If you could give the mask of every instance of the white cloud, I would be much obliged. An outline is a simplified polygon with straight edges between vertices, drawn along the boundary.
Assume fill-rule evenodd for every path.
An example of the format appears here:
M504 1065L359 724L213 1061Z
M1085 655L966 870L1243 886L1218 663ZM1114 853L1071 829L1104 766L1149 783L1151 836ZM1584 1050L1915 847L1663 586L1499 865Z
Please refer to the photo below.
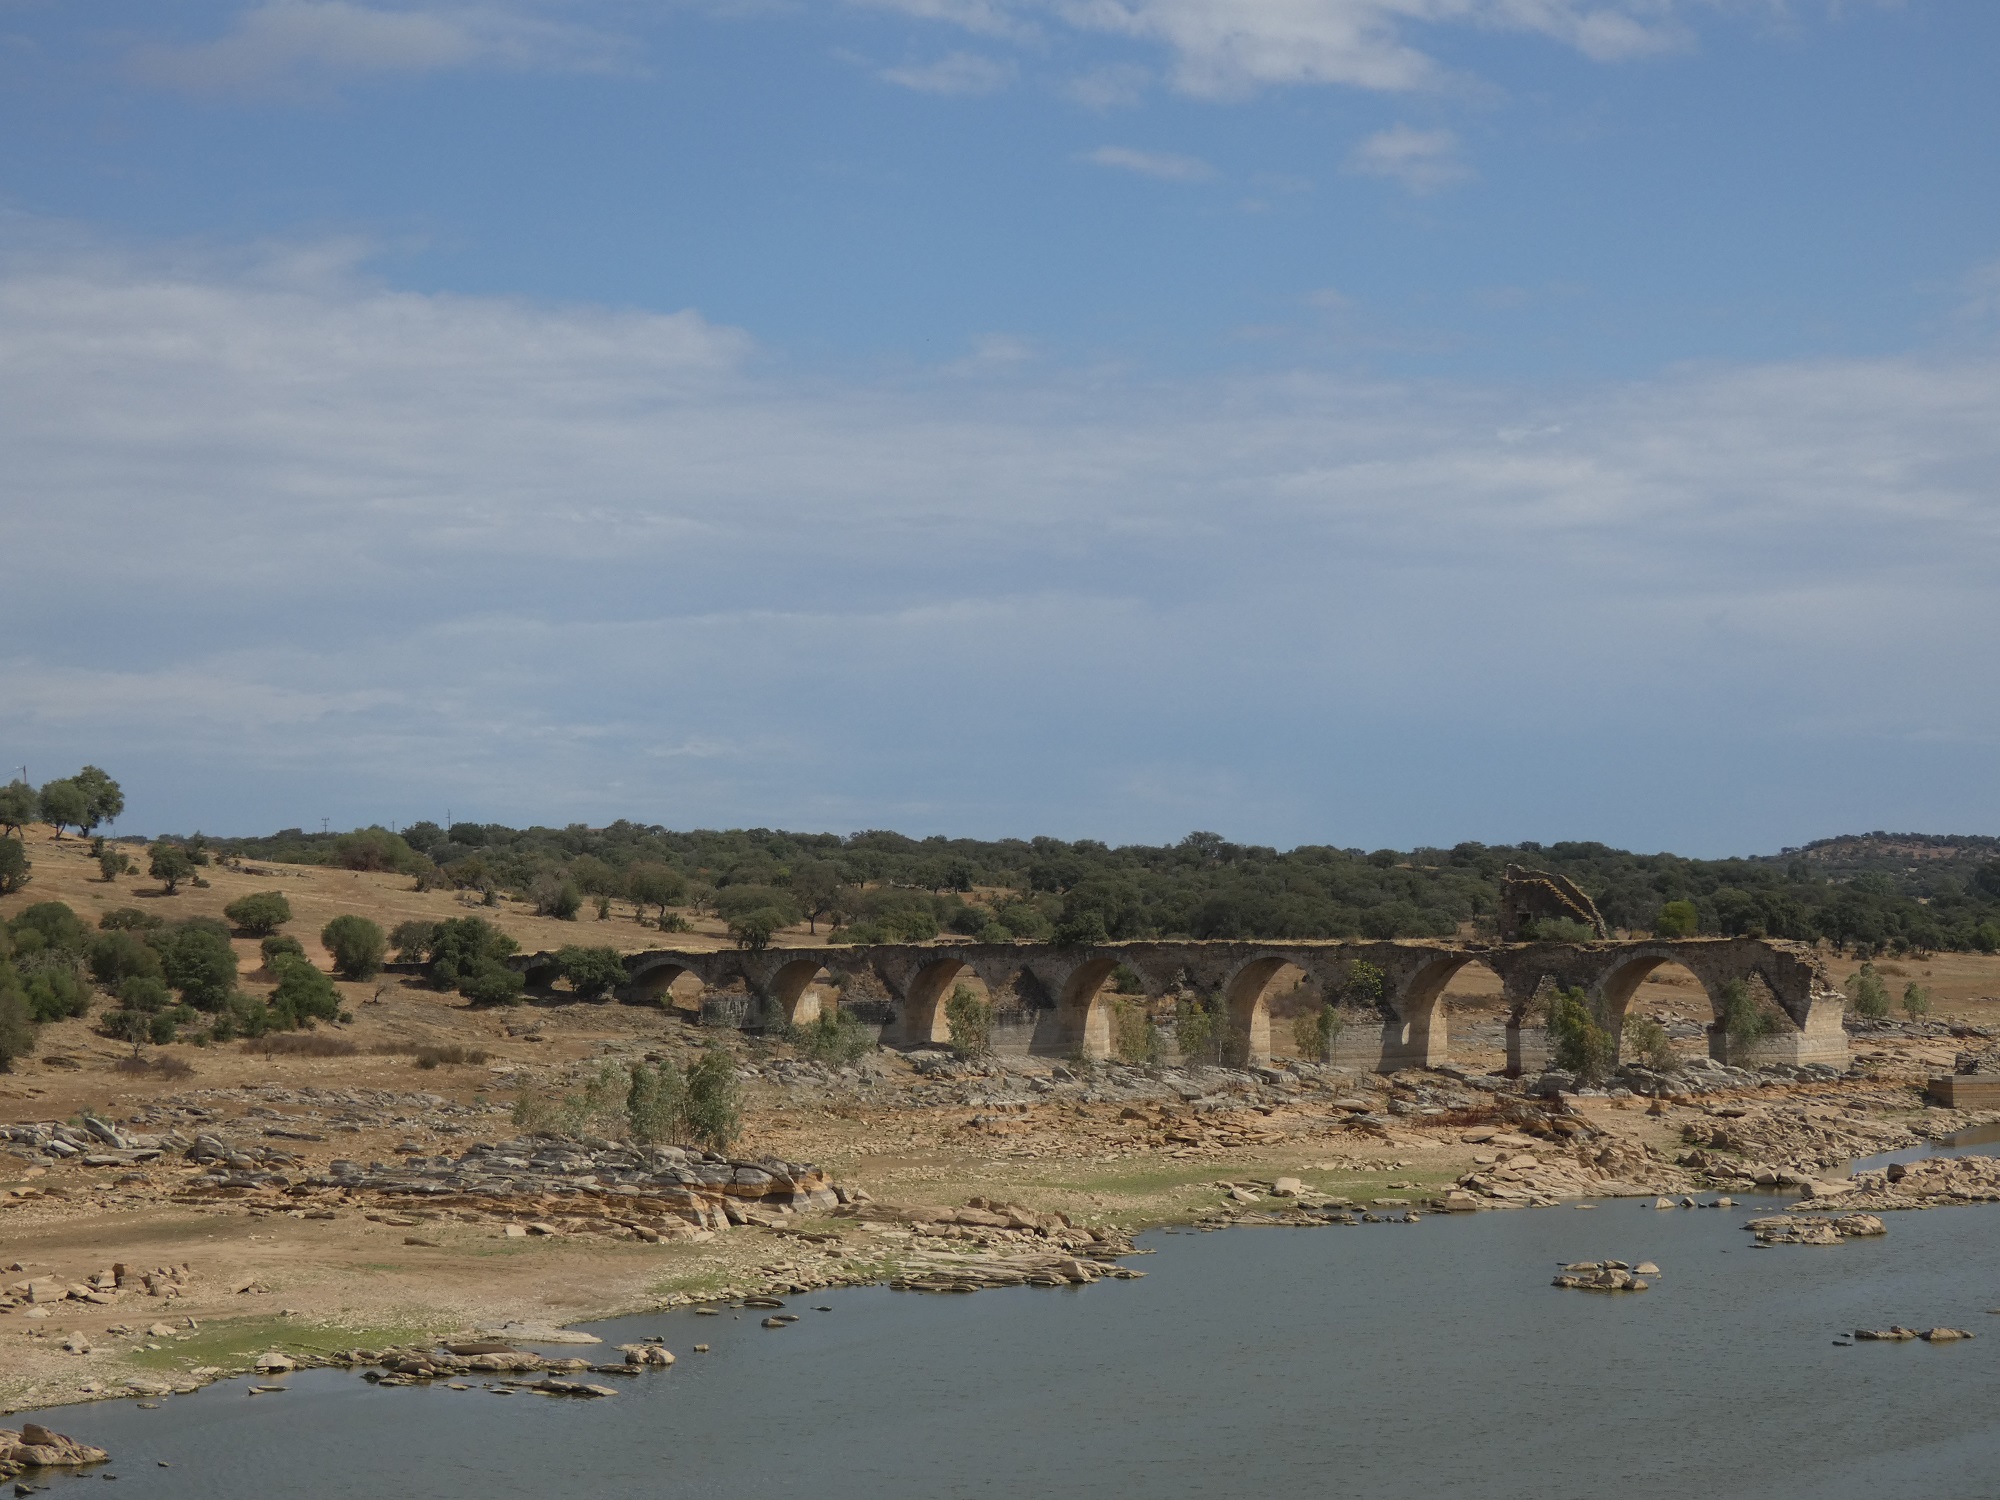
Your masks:
M984 95L1000 91L1013 82L1017 69L1011 61L994 59L961 51L952 53L932 63L883 70L880 75L885 80L917 91L952 96Z
M343 0L267 0L237 16L233 28L211 41L182 44L153 43L134 50L127 61L134 74L148 82L198 93L264 93L322 89L332 80L376 74L415 75L466 68L556 71L602 71L620 66L623 47L612 37L583 27L544 19L522 9L496 5L412 5L396 8L362 5Z
M997 36L1044 15L1081 32L1120 36L1164 47L1174 59L1174 82L1186 93L1229 96L1267 85L1342 85L1388 92L1438 88L1450 75L1411 33L1449 25L1542 35L1606 62L1680 46L1685 38L1666 0L1010 0L874 0L912 16L946 21Z
M1401 123L1367 137L1350 152L1346 162L1348 172L1394 179L1416 194L1433 192L1469 177L1470 172L1459 157L1459 144L1456 135L1446 128L1423 130Z
M136 790L132 827L276 827L308 817L433 816L444 797L506 821L634 816L687 825L866 826L1150 838L1210 825L1268 842L1402 843L1508 832L1740 850L1842 826L1992 823L1991 748L2000 742L2000 600L1990 584L2000 560L2000 360L1862 359L1706 369L1567 395L1512 384L1419 386L1299 373L1169 380L1063 368L996 340L979 379L811 378L767 372L744 336L699 317L394 292L342 270L348 249L191 265L70 250L0 262L0 504L17 567L0 593L0 739L34 763L107 763ZM1690 783L1699 799L1633 798L1632 786Z
M1083 154L1081 159L1092 164L1167 181L1195 182L1212 179L1217 173L1210 164L1198 158L1169 153L1152 152L1107 145Z

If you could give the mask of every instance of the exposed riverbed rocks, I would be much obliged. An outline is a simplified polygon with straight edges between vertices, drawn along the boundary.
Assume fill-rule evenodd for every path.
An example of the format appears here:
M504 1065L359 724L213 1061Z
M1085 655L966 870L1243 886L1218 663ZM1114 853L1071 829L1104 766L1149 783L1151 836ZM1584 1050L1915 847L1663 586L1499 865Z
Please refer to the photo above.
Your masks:
M79 1468L108 1461L107 1450L82 1443L30 1421L17 1430L0 1428L0 1479L11 1479L24 1472L40 1469Z
M1934 1157L1856 1173L1842 1183L1820 1185L1821 1194L1800 1207L1822 1207L1834 1198L1843 1210L1865 1210L1870 1213L2000 1201L2000 1158L1981 1155Z
M1849 1239L1882 1236L1888 1232L1882 1220L1868 1213L1844 1213L1833 1217L1799 1214L1766 1215L1748 1221L1743 1227L1752 1233L1759 1245L1795 1244L1814 1245L1837 1245Z

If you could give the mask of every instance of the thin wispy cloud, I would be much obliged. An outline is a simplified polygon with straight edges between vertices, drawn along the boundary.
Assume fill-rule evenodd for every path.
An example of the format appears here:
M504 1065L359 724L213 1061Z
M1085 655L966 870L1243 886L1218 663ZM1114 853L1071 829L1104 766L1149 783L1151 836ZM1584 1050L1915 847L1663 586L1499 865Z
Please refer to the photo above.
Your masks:
M1350 173L1393 179L1415 194L1432 193L1469 178L1472 173L1461 158L1458 138L1450 129L1421 129L1401 123L1363 139L1347 156L1345 166Z
M195 93L254 94L321 90L338 81L373 76L410 76L477 68L517 71L609 71L630 65L627 46L609 33L503 6L414 5L394 8L356 4L346 0L270 0L240 13L222 35L200 42L143 44L127 56L128 69L141 81Z
M949 96L969 96L995 93L1009 86L1018 74L1012 61L991 58L961 51L952 53L931 63L884 69L879 75L887 81L916 91Z
M1106 145L1083 154L1081 159L1095 165L1165 181L1198 182L1213 179L1217 174L1215 167L1200 158L1171 153L1146 151L1125 147Z
M1686 32L1662 0L872 0L915 17L943 21L1000 36L1011 26L1030 27L1043 18L1081 33L1122 37L1168 51L1174 85L1189 94L1220 97L1281 85L1338 85L1393 93L1440 88L1454 76L1427 48L1428 34L1446 27L1540 35L1605 63L1684 46Z

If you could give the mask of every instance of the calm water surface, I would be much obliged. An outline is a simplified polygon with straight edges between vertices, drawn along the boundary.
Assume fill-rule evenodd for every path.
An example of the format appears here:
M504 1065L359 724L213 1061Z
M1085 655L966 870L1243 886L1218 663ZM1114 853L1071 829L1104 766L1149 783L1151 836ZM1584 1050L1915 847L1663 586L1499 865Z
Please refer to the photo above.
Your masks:
M1999 1205L1895 1215L1887 1239L1754 1251L1740 1225L1755 1210L1659 1212L1628 1199L1596 1208L1431 1217L1416 1225L1151 1235L1146 1279L1071 1290L1016 1289L953 1297L862 1289L789 1299L801 1324L767 1332L753 1313L700 1318L680 1311L591 1326L612 1344L663 1333L680 1364L624 1382L616 1399L589 1402L416 1388L378 1390L349 1372L308 1372L286 1394L246 1398L241 1381L146 1410L121 1402L46 1413L54 1426L113 1450L120 1494L219 1500L394 1494L445 1499L643 1493L675 1497L1218 1496L1277 1491L1380 1497L1818 1497L1977 1496L2000 1491L2000 1348ZM1665 1272L1651 1292L1615 1298L1549 1287L1556 1260L1654 1259ZM1841 1330L1892 1323L1965 1326L1984 1336L1968 1344L1832 1346Z

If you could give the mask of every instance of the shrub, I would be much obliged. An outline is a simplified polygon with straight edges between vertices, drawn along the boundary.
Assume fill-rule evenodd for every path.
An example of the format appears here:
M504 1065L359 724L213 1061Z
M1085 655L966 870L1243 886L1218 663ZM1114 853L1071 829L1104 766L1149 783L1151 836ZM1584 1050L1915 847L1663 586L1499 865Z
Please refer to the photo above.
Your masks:
M245 1043L245 1050L260 1052L265 1056L340 1057L357 1055L359 1049L353 1041L316 1032L274 1031L260 1038Z
M1142 1065L1156 1063L1161 1059L1163 1048L1161 1035L1144 1003L1117 997L1110 1002L1111 1051L1114 1057L1123 1062Z
M718 1044L712 1044L686 1070L686 1100L684 1112L688 1139L715 1153L725 1152L740 1132L740 1104L735 1064L729 1052Z
M992 1012L990 1004L981 1000L968 985L956 984L944 1007L950 1044L955 1052L964 1057L977 1057L991 1052Z
M0 836L0 895L12 894L22 890L31 878L32 863L20 841Z
M1553 1061L1557 1068L1574 1074L1582 1082L1598 1082L1608 1075L1615 1062L1613 1039L1594 1014L1581 988L1556 988L1547 1002L1546 1025Z
M228 904L224 909L225 916L245 934L259 937L271 934L293 917L288 900L281 892L254 892Z
M328 863L350 870L363 871L392 871L409 874L427 868L430 862L411 848L403 838L378 825L337 836L333 841L329 853Z
M663 1061L656 1068L636 1063L631 1069L626 1101L627 1127L634 1141L647 1145L666 1144L680 1139L685 1125L687 1089L685 1074L670 1061Z
M1359 1007L1376 1008L1381 1005L1387 992L1387 980L1383 969L1366 960L1355 960L1350 964L1341 988L1341 997L1346 1003Z
M756 908L739 913L728 920L728 933L737 946L746 951L760 951L767 947L772 937L786 925L784 913L776 908Z
M497 968L504 968L502 961L517 951L516 942L482 917L449 918L437 924L429 943L428 975L440 988L455 988L466 994L466 983Z
M1295 1047L1300 1056L1311 1061L1323 1063L1331 1061L1334 1043L1344 1023L1337 1007L1323 1002L1315 1009L1307 1010L1294 1018L1293 1029Z
M496 960L484 962L470 974L461 979L458 986L459 992L475 1005L513 1005L519 1003L525 990L525 977Z
M134 872L136 868L130 858L122 851L106 849L98 853L97 858L101 879L106 883L113 883L118 876Z
M567 945L557 951L556 960L557 971L567 980L578 998L589 1000L600 998L626 981L627 975L622 957L612 948Z
M217 924L194 918L149 934L148 941L159 953L166 982L179 993L186 1004L206 1012L221 1012L236 986L238 957L225 932L216 931Z
M47 964L24 975L24 992L29 1015L36 1023L46 1023L88 1013L89 989L74 968L66 964Z
M1848 994L1855 1012L1862 1017L1870 1019L1884 1019L1890 1014L1891 1004L1887 986L1872 963L1865 963L1848 980Z
M1666 1030L1658 1021L1647 1016L1627 1019L1622 1030L1622 1049L1627 1058L1643 1061L1645 1065L1657 1071L1669 1071L1677 1061Z
M268 1002L274 1023L289 1029L309 1028L317 1020L337 1020L340 1010L339 995L332 979L305 959L287 955L275 960L278 982Z
M153 948L128 931L116 930L100 933L89 945L89 964L93 978L106 989L117 990L123 981L134 976L148 976L156 979L164 972L160 956Z
M31 1054L36 1042L36 1032L23 987L15 969L9 960L10 946L6 940L4 929L0 929L0 1072L10 1071L14 1060Z
M614 1134L621 1128L629 1128L629 1088L626 1076L614 1064L606 1062L593 1074L585 1078L580 1089L553 1096L541 1089L525 1089L517 1098L513 1113L514 1123L529 1130L572 1136L591 1134Z
M530 887L529 897L537 914L567 921L575 921L581 906L583 894L574 882L556 872L546 872L536 877Z
M106 912L99 920L99 929L107 931L144 931L156 929L164 925L163 919L135 908L123 907Z
M387 940L382 928L370 919L354 914L343 914L330 920L321 931L321 942L332 958L336 972L351 980L367 979L380 971L386 954Z
M195 870L195 863L191 854L182 846L155 840L150 849L148 871L150 877L161 882L166 893L170 895L176 893L180 883L192 877Z
M163 980L155 975L132 975L119 984L116 993L120 1006L127 1010L153 1014L168 1009L172 1001L172 993Z
M1902 1007L1911 1021L1915 1021L1931 1011L1931 996L1927 989L1913 980L1906 986L1902 999Z
M395 948L398 961L424 963L429 961L441 927L439 922L413 919L399 923L389 934L389 943Z
M26 932L33 932L40 941L35 945L69 951L80 955L86 951L89 941L89 929L70 907L60 901L38 902L23 909L8 925L18 940Z
M1694 903L1686 899L1666 902L1654 922L1654 935L1659 938L1674 939L1694 937L1699 929L1699 913Z
M976 935L978 941L984 943L1012 943L1015 939L1014 932L997 922L988 921Z
M264 938L259 946L266 968L271 967L281 954L302 958L306 956L300 939L287 934L277 934Z
M1050 940L1059 946L1072 947L1099 946L1109 941L1108 931L1102 914L1096 911L1086 911L1067 916L1054 927Z
M1183 997L1176 1005L1175 1036L1176 1046L1185 1061L1194 1064L1227 1064L1236 1060L1239 1052L1239 1039L1220 999L1205 1001L1198 997Z
M1748 1044L1777 1033L1784 1027L1779 1017L1760 1005L1742 980L1730 980L1723 986L1723 1029L1730 1039L1739 1044Z
M468 1048L458 1044L432 1044L417 1047L414 1056L415 1065L421 1070L433 1070L442 1066L476 1066L486 1064L490 1055L482 1049Z
M877 1047L876 1039L868 1027L836 1008L824 1007L812 1022L787 1027L784 1038L810 1059L831 1066L846 1066Z

